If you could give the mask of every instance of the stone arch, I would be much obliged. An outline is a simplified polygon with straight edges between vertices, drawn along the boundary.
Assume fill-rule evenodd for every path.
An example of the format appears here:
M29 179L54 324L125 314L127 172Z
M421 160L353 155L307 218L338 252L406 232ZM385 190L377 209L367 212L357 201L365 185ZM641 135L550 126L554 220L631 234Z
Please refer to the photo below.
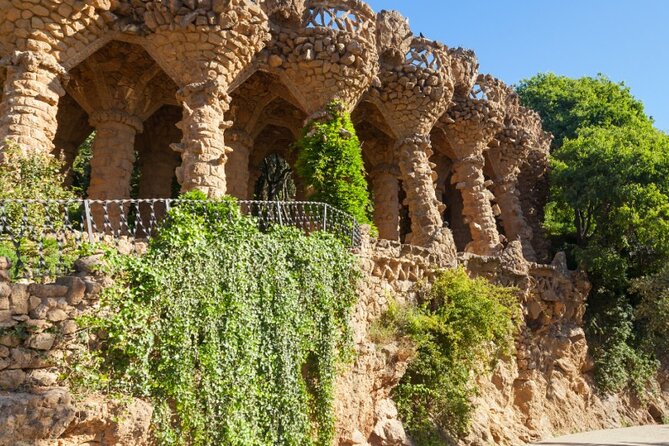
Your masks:
M285 129L284 134L290 141L290 146L296 141L306 116L298 102L288 91L277 76L261 71L257 71L231 92L230 116L232 123L227 140L230 151L226 168L226 176L228 180L228 193L243 200L251 197L258 174L257 170L263 158L250 160L257 149L256 143L267 128Z
M141 46L123 41L112 40L70 71L70 81L67 86L67 91L88 115L90 124L97 131L93 144L91 166L91 181L88 192L89 197L95 199L117 199L130 197L130 182L136 159L138 136L144 129L144 122L165 105L177 106L176 97L177 86Z
M368 183L374 202L374 223L378 230L380 238L397 241L403 240L410 230L410 221L403 195L403 188L396 149L396 140L392 130L378 106L368 101L362 101L351 114L362 148L362 152L367 174Z

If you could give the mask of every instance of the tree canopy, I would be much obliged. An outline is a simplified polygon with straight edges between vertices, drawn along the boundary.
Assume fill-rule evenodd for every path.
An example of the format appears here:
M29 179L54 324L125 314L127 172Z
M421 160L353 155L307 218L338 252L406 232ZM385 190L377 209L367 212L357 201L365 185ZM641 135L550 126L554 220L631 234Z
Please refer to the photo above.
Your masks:
M559 148L565 138L575 138L580 129L588 127L626 126L652 122L645 114L643 103L636 99L623 83L616 83L601 75L576 79L560 76L550 73L543 73L522 81L518 85L517 90L524 105L537 111L542 117L544 129L554 134L553 148Z
M657 348L642 340L646 337L646 312L638 310L640 288L631 286L643 277L658 274L669 262L669 136L653 127L653 120L645 114L643 104L632 96L628 88L604 77L572 79L552 74L541 74L521 82L518 88L521 101L539 112L546 128L555 134L551 166L551 197L546 209L545 226L556 250L566 250L572 261L586 270L593 285L587 314L598 370L597 375L603 388L616 391L630 385L637 390L643 390L644 382L653 372L652 357ZM645 298L645 309L654 305Z

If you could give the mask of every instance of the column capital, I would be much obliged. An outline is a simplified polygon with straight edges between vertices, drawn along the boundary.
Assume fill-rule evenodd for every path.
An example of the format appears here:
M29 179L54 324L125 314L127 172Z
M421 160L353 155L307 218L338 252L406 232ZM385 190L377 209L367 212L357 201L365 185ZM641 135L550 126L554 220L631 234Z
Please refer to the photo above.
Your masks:
M408 135L398 139L396 145L397 147L412 146L420 148L426 150L430 149L432 145L430 134L416 133L414 134Z
M61 65L58 62L53 55L47 53L43 53L32 51L14 51L14 52L0 59L0 67L20 69L24 71L33 72L42 69L50 72L66 80L67 76L67 70Z
M89 120L90 125L96 128L104 123L115 122L123 124L133 128L138 133L142 133L143 129L143 123L141 119L122 110L101 110L95 112L90 115Z
M186 85L178 90L176 96L178 101L182 102L189 106L194 106L207 104L211 105L215 103L223 108L223 111L228 111L231 98L227 93L228 85L218 79L212 79L199 82L194 82Z

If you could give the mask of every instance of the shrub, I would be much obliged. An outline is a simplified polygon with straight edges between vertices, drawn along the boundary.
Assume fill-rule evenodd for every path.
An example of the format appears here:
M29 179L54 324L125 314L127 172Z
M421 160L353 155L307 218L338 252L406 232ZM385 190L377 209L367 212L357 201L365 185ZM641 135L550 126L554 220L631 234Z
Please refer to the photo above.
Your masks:
M334 102L328 105L325 119L315 119L307 125L297 145L298 150L297 169L307 186L314 190L311 199L327 203L355 217L359 223L371 224L372 204L369 196L361 150L360 143L349 115L340 103Z
M422 298L416 307L400 308L393 306L383 317L381 323L390 327L401 336L405 336L414 344L416 353L394 394L401 417L409 433L420 446L447 444L448 438L460 436L467 431L473 409L471 400L477 392L473 376L491 371L497 359L511 353L513 346L513 337L520 319L520 309L514 289L496 286L481 278L471 279L463 269L442 272L429 292Z
M47 232L59 229L63 224L65 214L73 211L64 206L46 206L34 203L16 203L6 202L1 212L6 219L3 224L0 245L0 254L9 258L13 262L12 276L17 277L23 275L31 275L34 270L39 269L43 272L52 272L64 264L72 264L76 255L77 248L71 243L60 246L54 236L49 236ZM67 188L63 186L64 178L62 171L62 162L50 155L35 151L25 151L12 142L5 142L4 161L0 165L0 199L63 200L74 199L75 195Z
M214 203L196 202L172 208L163 227L143 258L117 257L111 263L116 285L106 293L100 313L81 322L93 332L103 333L99 347L85 363L72 369L74 382L96 383L107 390L149 398L155 405L156 438L159 445L292 445L296 446L332 444L334 429L332 403L336 364L348 350L348 315L355 297L356 260L336 238L322 232L306 236L293 228L276 227L263 234L251 218L242 216L232 199ZM190 193L183 198L203 198L202 194Z

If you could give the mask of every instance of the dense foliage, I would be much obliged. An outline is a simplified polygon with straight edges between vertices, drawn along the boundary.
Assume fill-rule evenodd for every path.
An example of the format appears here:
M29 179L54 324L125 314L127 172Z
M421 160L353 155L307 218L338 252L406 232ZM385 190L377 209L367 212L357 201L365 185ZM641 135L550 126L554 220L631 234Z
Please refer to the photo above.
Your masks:
M65 244L59 248L55 239L45 237L44 232L46 228L56 229L62 224L63 214L69 210L53 206L48 208L38 203L8 203L3 206L3 236L0 242L0 255L8 257L13 265L12 273L14 277L31 274L38 266L48 271L52 271L61 263L72 263L76 254L77 248L71 244ZM0 166L0 199L65 200L75 198L75 194L63 185L62 162L50 155L34 151L25 151L10 142L6 142L3 154L4 159ZM13 234L12 241L9 240L8 234ZM41 257L43 263L39 266Z
M157 440L160 445L300 446L331 444L334 433L332 403L336 364L347 349L349 311L354 300L355 260L338 240L327 234L318 233L307 236L292 228L278 227L261 233L252 218L241 216L233 200L214 203L196 202L171 209L166 223L144 257L121 257L113 261L117 286L107 293L101 313L84 322L94 333L103 333L97 352L72 373L108 390L150 398L156 407ZM204 198L195 192L184 198Z
M580 129L590 127L603 127L635 125L649 120L644 113L643 104L635 98L624 84L615 83L602 75L575 79L544 72L519 83L517 90L524 105L539 112L542 118L544 129L552 133L555 138L552 146L559 149L565 138L575 138Z
M471 279L463 269L442 272L430 290L422 295L416 307L401 308L394 304L382 318L383 330L407 338L415 349L415 355L393 396L408 432L419 445L426 446L449 444L449 438L457 437L467 431L473 409L472 398L477 392L474 376L490 371L497 359L511 352L515 330L520 319L519 306L514 289L497 286L481 278Z
M3 160L0 164L0 199L69 199L74 197L73 193L63 186L62 162L56 158L45 153L34 151L25 152L19 147L7 141L3 153Z
M372 205L368 191L360 143L349 115L340 103L334 102L327 106L326 118L314 120L305 127L301 138L297 144L298 153L297 170L309 188L314 191L309 199L327 203L355 217L359 223L371 224Z
M646 321L641 318L639 290L631 287L635 279L658 273L669 261L669 136L654 128L651 119L644 114L642 104L633 97L624 85L616 84L601 76L596 78L570 79L553 75L539 75L522 83L519 88L521 101L539 111L548 129L555 133L551 178L551 199L547 206L545 226L556 250L566 250L572 262L586 269L593 285L587 315L590 338L597 367L596 376L601 387L609 391L619 391L629 385L640 394L652 378L656 366L653 357L657 346L644 342Z
M640 297L639 303L636 307L635 315L643 327L644 341L648 343L650 348L654 348L658 357L664 360L669 360L669 264L656 274L638 279L633 283L633 291L637 293Z

